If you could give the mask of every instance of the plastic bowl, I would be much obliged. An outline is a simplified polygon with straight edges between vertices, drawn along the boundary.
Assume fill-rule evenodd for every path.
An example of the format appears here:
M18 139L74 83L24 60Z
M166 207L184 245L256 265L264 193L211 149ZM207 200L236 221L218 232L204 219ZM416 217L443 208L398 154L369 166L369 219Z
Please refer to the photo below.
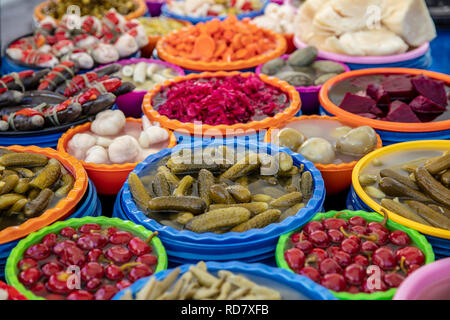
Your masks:
M411 239L413 244L419 248L425 255L425 264L433 262L435 257L431 246L427 241L425 237L416 231L398 224L388 219L387 224L387 228L390 230L401 230L408 234ZM342 300L391 300L398 289L392 288L386 291L371 293L372 294L362 293L353 294L346 292L339 292L331 291L336 297ZM311 221L318 221L324 218L332 218L339 212L345 212L345 214L340 215L339 218L347 220L354 216L360 216L370 222L379 222L383 221L383 217L377 214L360 211L341 210L343 211L331 211L315 215ZM284 253L292 234L298 230L281 235L276 248L275 258L278 266L281 268L294 272L289 266L284 257Z
M319 102L319 92L322 87L322 85L318 86L300 87L294 87L299 92L302 103L302 114L306 115L313 114L317 114L319 110L320 103ZM259 75L263 66L263 63L256 68L255 73ZM346 65L337 61L332 61L341 64L345 68L345 72L349 72L350 68ZM290 55L284 55L280 58L287 60ZM318 58L315 60L325 60L327 59Z
M205 22L209 21L213 19L218 19L223 20L227 18L227 15L215 16L198 17L190 16L185 16L176 14L170 11L169 5L164 4L161 9L162 15L180 20L188 21L193 24L196 24L201 22ZM247 18L253 18L263 14L265 9L269 2L269 0L259 0L263 3L261 9L239 14L235 16L240 20ZM179 0L172 0L177 1Z
M12 287L1 281L0 282L0 290L2 290L7 291L8 295L8 299L6 300L27 300L26 298L13 287Z
M27 248L41 241L44 236L50 233L55 233L65 227L72 227L76 228L88 223L95 223L104 226L113 227L130 232L135 235L143 239L147 239L152 233L152 232L144 228L129 221L125 221L116 218L98 217L86 217L82 218L77 218L59 222L31 234L20 242L13 250L7 261L5 276L8 284L14 287L27 298L31 300L45 300L45 298L34 295L31 291L27 290L18 279L18 270L17 265L23 256ZM153 237L151 241L152 244L155 249L158 259L158 263L156 267L155 273L166 269L168 262L165 248L158 237Z
M375 159L396 153L401 155L402 151L421 150L450 150L450 141L446 140L431 140L429 141L419 141L405 142L381 148L363 157L356 165L352 174L352 185L355 191L356 195L360 198L362 202L372 210L382 214L381 210L385 210L388 214L389 218L398 223L427 235L439 238L446 243L450 249L450 231L421 224L405 218L386 209L376 202L365 193L359 181L359 174L367 165Z
M134 201L127 180L122 190L121 206L127 217L134 222L145 226L148 230L158 231L160 238L164 241L168 255L176 259L185 261L212 260L218 261L251 259L255 257L264 258L273 254L278 237L282 234L296 228L307 221L322 208L325 195L324 184L319 172L312 163L304 159L301 155L295 154L285 148L279 148L275 145L260 143L256 144L239 141L224 141L220 143L212 142L197 142L190 145L179 145L172 149L165 149L156 154L152 155L138 165L133 172L140 176L145 172L149 166L155 165L162 159L177 151L184 149L198 150L207 147L212 147L222 145L238 150L247 150L258 151L270 154L280 151L290 154L294 160L294 165L298 166L303 162L305 170L311 172L314 183L314 192L307 205L294 216L289 217L280 223L274 223L262 229L255 229L240 233L234 232L229 232L225 234L203 233L195 233L188 230L177 230L169 226L163 226L155 220L149 218L137 206Z
M450 258L446 258L432 263L423 267L415 271L413 277L408 277L399 287L394 297L394 300L450 300Z
M352 56L319 50L318 56L325 59L339 61L347 64L351 70L356 70L382 67L387 68L408 68L427 69L431 64L431 59L430 46L428 41L420 46L404 53L386 56ZM309 46L297 37L296 36L293 41L297 48L303 48Z
M75 182L71 191L52 208L47 210L39 216L28 220L20 225L6 228L0 231L0 244L2 244L22 238L33 232L73 213L77 205L83 197L88 187L88 180L86 172L79 161L69 155L61 153L49 148L41 148L33 146L25 147L16 145L5 148L17 152L26 152L42 154L50 158L55 158L74 176Z
M450 76L448 75L424 70L415 69L395 68L379 68L372 69L353 71L338 75L325 83L319 93L319 100L326 113L337 117L344 122L356 126L366 125L376 129L384 143L388 141L399 142L414 140L421 140L450 138L450 120L434 122L419 123L403 123L369 119L346 111L340 108L332 102L328 96L328 93L334 85L343 80L358 76L363 76L385 74L398 74L425 75L431 78L443 81L450 86Z
M326 189L327 195L336 194L345 190L351 185L352 171L358 161L353 161L349 163L335 164L315 164L316 168L320 171L324 180ZM311 116L307 116L295 117L288 121L285 125L294 122L311 119L322 119L339 121L339 119L335 117L313 115ZM272 135L272 130L275 128L270 128L266 133L264 140L264 142L268 143L272 143L271 139ZM378 134L377 137L377 144L376 149L382 148L382 142ZM282 126L276 129L281 129L285 127Z
M142 113L142 102L147 90L134 90L134 91L121 95L116 98L116 103L119 109L123 111L127 117L133 117L137 118L141 117ZM139 63L140 62L153 63L161 65L165 67L173 69L178 76L184 76L184 71L179 67L169 63L159 60L154 59L138 58L133 58L131 59L121 60L114 63L120 64L122 66Z
M157 110L153 109L152 102L154 96L165 87L169 86L174 83L192 79L219 77L225 77L239 75L246 77L253 75L253 73L242 73L236 72L218 72L212 73L208 72L197 74L192 74L182 77L178 77L172 80L168 80L161 84L159 84L145 95L143 102L143 113L152 121L156 121L160 123L162 127L171 129L182 134L200 135L201 136L222 135L226 137L242 135L254 134L259 131L271 127L283 124L292 117L300 110L301 104L300 98L298 92L286 82L264 75L259 75L260 79L267 84L277 87L287 95L290 100L290 104L284 111L277 114L273 117L268 117L259 121L253 121L246 123L239 123L232 125L220 125L214 126L203 124L201 126L190 122L184 123L176 119L170 119L166 116L160 114Z
M163 0L145 0L146 5L148 10L148 12L152 17L156 17L161 15L161 11L162 5L167 1Z
M102 164L88 163L84 161L80 161L80 162L86 170L89 177L96 187L99 194L108 195L116 195L122 187L127 178L129 173L135 168L138 163L112 164ZM82 133L89 130L92 123L92 121L69 130L61 137L58 143L58 151L65 155L69 155L67 152L67 147L69 142L75 134ZM169 140L167 148L171 148L176 145L176 139L174 135L171 131L166 129L169 133ZM142 123L141 119L127 118L127 122Z
M312 281L308 278L290 273L284 270L271 267L261 264L250 264L234 261L230 262L206 262L209 273L216 274L221 270L226 270L244 276L258 284L266 286L279 291L285 300L335 300L335 297L328 290ZM149 281L151 277L147 277L136 281L132 286L117 293L112 300L120 300L127 290L131 290L133 297ZM158 273L153 276L160 281L166 278L174 269L170 269ZM180 276L189 270L190 265L183 265L179 267L180 269Z

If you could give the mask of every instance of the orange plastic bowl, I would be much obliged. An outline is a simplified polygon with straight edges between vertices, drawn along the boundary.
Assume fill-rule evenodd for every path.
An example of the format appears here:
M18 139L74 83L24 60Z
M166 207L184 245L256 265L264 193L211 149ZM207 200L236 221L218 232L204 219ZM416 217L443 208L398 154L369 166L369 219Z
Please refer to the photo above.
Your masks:
M450 86L450 75L418 69L400 68L376 68L374 69L366 69L347 72L332 78L325 83L319 93L319 99L322 106L326 111L338 117L340 121L356 126L366 125L378 130L408 133L409 132L428 132L450 130L450 120L434 122L418 123L407 123L391 122L371 119L353 114L340 108L329 99L328 94L332 87L340 81L357 76L363 76L385 74L398 74L425 75L431 78L443 81Z
M326 191L328 195L340 193L345 190L351 185L352 179L352 171L358 161L351 161L353 162L338 164L314 164L316 168L320 171L324 180ZM336 120L345 125L341 120L336 117L313 115L309 116L305 116L295 117L289 120L287 123L295 122L310 119L315 119ZM271 128L265 133L264 142L271 143L272 137L272 130L275 128ZM382 148L382 141L379 135L377 133L377 142L376 149ZM285 126L281 126L276 128L281 130Z
M237 72L223 72L206 72L198 74L193 73L186 76L180 76L157 85L144 96L143 105L143 113L152 121L156 121L160 123L162 127L171 129L180 133L185 134L209 136L213 135L234 136L251 132L255 133L262 130L284 124L300 110L301 106L300 96L295 88L287 83L276 78L264 75L258 75L263 82L278 88L286 94L290 100L290 104L284 111L277 114L273 117L268 117L259 121L253 121L246 123L239 123L232 125L220 125L214 126L205 124L201 125L201 131L194 123L190 122L185 123L175 119L170 119L166 116L162 115L152 107L152 101L154 96L165 87L175 83L191 79L195 79L217 77L225 77L239 75L244 77L248 77L255 74L250 72L245 73Z
M25 152L42 154L50 158L56 159L73 175L75 182L71 191L52 208L47 210L39 216L25 221L23 224L6 228L0 231L0 244L7 243L25 237L31 233L51 224L58 220L61 220L73 213L77 205L82 199L88 187L88 180L86 172L80 162L70 155L62 153L50 148L41 148L34 146L20 146L15 145L4 148L17 152Z
M124 16L126 20L130 20L135 19L142 16L146 13L147 9L147 8L146 4L144 0L133 0L137 5L137 6L136 10ZM49 1L44 1L35 7L34 12L34 16L38 22L42 20L47 16L43 11L47 8Z
M94 184L99 194L108 195L116 195L120 191L130 172L134 170L138 162L134 163L116 164L102 164L88 163L84 161L80 161L82 165L86 170L89 177ZM61 137L58 142L57 150L62 153L68 155L67 148L68 143L75 134L82 133L90 130L91 122L89 122L75 127L69 130L64 134ZM169 142L167 148L174 147L177 143L175 135L171 131L167 130L169 133ZM141 119L127 118L127 121L131 122L142 123Z

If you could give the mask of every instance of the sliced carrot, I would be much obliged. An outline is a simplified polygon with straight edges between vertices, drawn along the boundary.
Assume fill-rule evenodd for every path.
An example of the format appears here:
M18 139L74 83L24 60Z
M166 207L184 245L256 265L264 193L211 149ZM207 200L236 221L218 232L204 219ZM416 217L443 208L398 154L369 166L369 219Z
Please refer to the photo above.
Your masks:
M221 56L227 49L227 43L226 45L225 41L218 41L216 47L215 53L214 54L214 58L217 58Z
M198 56L201 57L211 58L213 56L215 48L215 43L213 39L208 35L207 34L203 34L198 37L195 42L193 50L193 53Z
M248 51L244 48L240 49L235 52L235 57L240 60L241 60L247 57L248 55Z
M210 35L216 32L220 29L220 20L216 19L214 19L210 21L205 25L207 26L207 30Z

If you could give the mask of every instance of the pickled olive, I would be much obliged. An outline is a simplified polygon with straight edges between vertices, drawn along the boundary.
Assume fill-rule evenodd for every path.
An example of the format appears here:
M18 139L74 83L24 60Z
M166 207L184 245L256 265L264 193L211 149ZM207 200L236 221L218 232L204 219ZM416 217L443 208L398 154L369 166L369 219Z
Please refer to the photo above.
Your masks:
M267 203L272 201L273 199L274 198L268 195L262 194L256 194L251 196L251 201L254 202L265 202Z
M130 174L128 179L131 193L133 197L133 198L138 205L145 209L147 209L151 198L137 174L132 172Z
M425 202L430 201L430 200L426 195L419 191L417 191L407 186L392 178L385 177L380 180L379 184L379 188L387 195L395 197L399 196L414 199Z
M384 178L384 177L388 177L393 179L417 191L419 191L420 190L416 183L413 181L408 177L404 176L397 172L391 169L384 169L380 170L380 176Z
M178 224L186 225L190 220L194 218L194 215L192 213L188 212L180 212L175 219L175 222L180 223Z
M45 155L30 153L8 153L0 156L0 165L7 167L35 167L44 166L48 164L48 159Z
M155 211L171 211L190 212L194 214L199 214L205 211L206 207L206 203L200 198L192 196L177 197L175 196L164 196L151 199L148 206L150 210Z
M279 145L283 147L285 147L295 152L303 143L306 139L306 138L300 131L290 128L284 128L279 132L277 136Z
M15 175L10 175L3 178L0 182L0 194L4 194L8 193L14 189L18 183L19 182L19 178L17 174L13 174Z
M14 189L14 192L19 194L23 194L27 192L28 191L30 187L30 183L31 179L27 178L20 178Z
M21 176L21 177L26 178L31 178L35 175L33 171L27 168L14 168L13 170Z
M21 198L23 199L20 199L11 206L8 210L6 214L8 216L15 214L21 213L26 204L27 204L29 200L25 198Z
M34 199L27 203L25 207L24 212L27 217L33 217L38 215L45 211L48 206L50 203L54 195L53 191L47 188L41 190L38 196Z
M333 147L330 142L322 138L314 137L309 139L305 142L298 148L297 153L299 153L303 156L308 160L314 163L327 164L333 162L336 157L335 151Z
M311 173L308 171L306 171L302 173L302 174L300 182L300 192L302 193L304 202L307 202L312 197L314 189L313 180Z
M230 230L230 232L243 232L247 231L251 229L256 229L263 228L268 225L277 221L280 217L282 211L275 209L271 209L255 216L247 221L240 224Z
M342 153L357 156L361 156L366 154L374 150L377 144L377 139L376 135L375 130L370 127L366 126L362 126L353 129L344 135L339 138L336 143L336 149Z
M424 166L427 171L431 174L436 174L442 171L450 168L450 153L449 153L439 157L433 159Z
M403 205L395 201L390 199L385 198L381 200L381 205L385 208L403 217L425 225L431 226L431 224L420 216L407 208Z
M378 199L381 199L386 197L386 194L378 188L373 186L367 186L363 188L364 190L370 197Z
M215 179L213 175L209 170L205 169L201 169L199 172L198 179L198 190L200 198L204 200L207 206L209 206L211 202L209 195L209 191L214 182Z
M175 196L184 196L191 187L195 180L192 176L187 175L182 178L177 187L174 191L173 194Z
M164 174L159 172L156 175L152 185L153 185L153 190L156 196L158 197L171 195L170 188L169 184Z
M8 208L12 206L18 201L24 199L25 199L25 197L21 195L17 194L12 194L8 193L10 194L4 194L0 196L0 210L3 210Z
M270 202L270 206L276 208L287 208L292 206L302 201L303 197L302 193L300 192L291 192L293 193L286 194Z
M430 174L428 170L423 167L416 168L415 175L416 181L420 188L434 200L445 205L445 206L450 207L450 189L446 188ZM422 200L416 199L420 201Z
M364 186L371 185L376 183L378 179L377 175L365 174L363 174L359 176L359 180L360 184Z
M235 203L234 199L233 198L223 185L219 184L215 184L210 187L209 192L209 197L214 203L221 204L230 204Z
M268 210L269 206L268 203L264 202L249 202L251 203L230 204L215 204L211 205L209 209L212 210L220 209L225 208L238 208L236 207L244 208L250 211L252 215L257 215L267 210Z
M232 227L242 223L250 219L251 215L250 211L241 207L236 208L223 208L210 211L195 217L189 221L186 225L186 229L196 232L200 233L212 231L223 228L228 227Z
M233 185L226 188L226 189L232 196L236 201L242 203L246 203L250 202L251 198L251 193L248 188L242 186L238 184L237 185Z
M282 221L288 217L295 215L303 208L305 207L305 204L303 203L298 203L293 206L287 209L282 213L280 217L280 221Z
M223 178L228 179L233 181L242 176L244 176L260 167L260 161L258 155L254 153L250 153L250 154L246 156L242 159L232 166L219 177Z
M279 172L286 172L290 171L293 167L293 161L292 157L288 154L284 152L281 152L277 155L279 156L278 160L279 166Z
M57 189L55 193L56 196L59 197L63 197L67 195L73 187L75 181L72 175L68 173L66 173L61 177L62 185L62 186Z
M40 191L39 189L33 189L29 191L28 196L27 196L29 200L33 200L34 199L39 195Z
M159 166L157 170L159 172L163 174L164 174L165 177L171 188L171 189L175 189L177 187L180 180L179 179L175 174L173 174L171 170L165 166Z
M42 171L36 176L33 179L30 183L30 186L41 189L41 190L49 187L55 183L59 178L61 174L61 165L57 160L53 161L51 161L55 159L51 159Z
M450 219L440 213L435 211L428 206L420 202L412 200L406 200L405 203L406 205L417 212L420 216L426 220L432 225L436 227L445 229L450 231Z

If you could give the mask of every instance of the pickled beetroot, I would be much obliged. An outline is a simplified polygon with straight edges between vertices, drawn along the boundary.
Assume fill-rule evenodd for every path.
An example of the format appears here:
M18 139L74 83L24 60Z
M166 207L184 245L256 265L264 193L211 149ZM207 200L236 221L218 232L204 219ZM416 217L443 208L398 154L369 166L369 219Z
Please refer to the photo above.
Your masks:
M391 98L393 97L407 100L413 98L415 94L415 91L413 86L409 75L392 75L386 77L382 82L383 89L388 93Z
M389 112L385 118L383 120L394 122L416 123L420 123L421 121L420 120L412 110L410 106L403 102L397 100L393 102L392 102L389 107Z
M436 113L438 114L442 113L446 111L446 108L439 105L434 102L428 98L424 96L420 96L416 97L409 105L412 110L417 113L423 113L427 114L432 113L432 114Z
M354 94L347 92L339 107L349 112L354 113L374 113L371 111L375 108L378 109L376 105L376 101L370 98L371 97L366 97Z
M388 93L382 85L374 83L368 85L366 91L367 95L377 102L379 104L389 104L390 102L390 97Z
M422 75L412 78L411 82L417 92L421 95L429 99L435 103L443 107L447 106L447 97L444 82L436 80L434 80Z

